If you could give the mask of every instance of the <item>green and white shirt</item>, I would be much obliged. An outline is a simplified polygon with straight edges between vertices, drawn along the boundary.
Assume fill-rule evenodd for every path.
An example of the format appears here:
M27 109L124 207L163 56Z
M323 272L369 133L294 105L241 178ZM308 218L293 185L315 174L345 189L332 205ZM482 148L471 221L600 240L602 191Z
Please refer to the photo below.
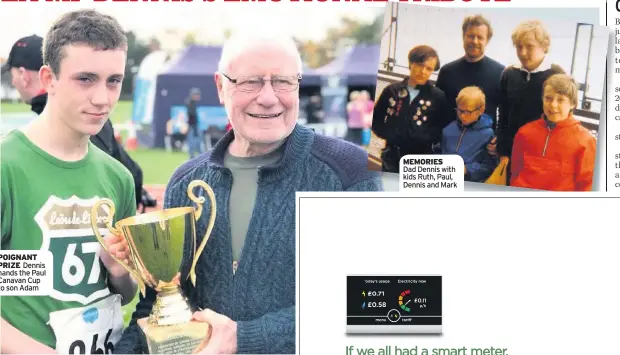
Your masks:
M103 250L94 235L90 221L90 209L97 200L104 197L112 200L115 205L115 221L136 214L134 182L132 176L124 166L89 142L88 154L81 160L74 162L62 161L50 155L31 142L21 131L15 130L5 137L0 144L1 164L1 245L3 250L49 250L53 256L53 290L49 296L10 296L2 297L1 315L4 320L34 339L59 351L74 353L87 353L101 349L107 353L120 336L122 329L122 313L120 309L120 295L112 294L108 286L108 275L99 257ZM99 227L104 236L107 232L105 225L100 222ZM99 216L107 216L102 207Z

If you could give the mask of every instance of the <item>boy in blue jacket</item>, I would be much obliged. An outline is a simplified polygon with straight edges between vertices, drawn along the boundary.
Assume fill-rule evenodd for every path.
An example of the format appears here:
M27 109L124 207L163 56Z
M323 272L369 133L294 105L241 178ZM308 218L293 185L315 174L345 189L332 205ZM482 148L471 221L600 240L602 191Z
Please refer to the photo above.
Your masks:
M486 147L495 135L492 127L493 122L490 116L484 114L486 98L481 89L475 86L470 86L462 89L456 99L456 110L458 119L452 122L443 129L441 146L442 154L456 154L463 158L465 167L464 176L465 181L483 182L492 174L498 163L496 158L488 154Z

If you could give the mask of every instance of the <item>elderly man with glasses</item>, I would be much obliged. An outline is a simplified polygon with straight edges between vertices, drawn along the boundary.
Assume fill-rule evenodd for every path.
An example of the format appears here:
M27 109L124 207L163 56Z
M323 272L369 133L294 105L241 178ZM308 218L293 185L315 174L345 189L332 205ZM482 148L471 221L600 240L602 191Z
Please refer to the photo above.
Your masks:
M208 342L201 353L295 353L296 261L295 232L295 191L379 191L383 189L379 173L367 170L367 153L362 149L341 139L322 136L297 123L299 108L299 84L302 79L302 60L293 39L252 35L231 38L224 46L215 80L220 101L225 107L232 129L211 150L187 162L176 170L167 186L164 207L170 208L194 205L186 195L189 182L197 179L205 181L213 188L217 203L215 224L205 249L196 266L196 287L186 281L181 285L196 313L194 319L212 325ZM115 350L120 353L147 352L145 337L136 324L137 320L149 316L155 295L153 290L147 290L147 297L141 298L130 325ZM208 201L196 228L198 245L206 233L210 207Z

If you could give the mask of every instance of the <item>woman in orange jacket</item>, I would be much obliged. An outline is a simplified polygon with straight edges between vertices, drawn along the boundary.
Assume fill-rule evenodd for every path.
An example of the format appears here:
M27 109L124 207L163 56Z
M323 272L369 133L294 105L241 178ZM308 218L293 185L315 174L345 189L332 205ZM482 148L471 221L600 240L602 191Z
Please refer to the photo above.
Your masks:
M590 191L592 187L596 148L596 140L590 132L582 126L579 121L574 118L572 112L577 105L578 91L576 83L570 76L563 74L556 74L547 79L543 85L543 116L539 119L523 126L516 135L513 147L511 170L512 175L510 185L514 186L545 190L562 191Z

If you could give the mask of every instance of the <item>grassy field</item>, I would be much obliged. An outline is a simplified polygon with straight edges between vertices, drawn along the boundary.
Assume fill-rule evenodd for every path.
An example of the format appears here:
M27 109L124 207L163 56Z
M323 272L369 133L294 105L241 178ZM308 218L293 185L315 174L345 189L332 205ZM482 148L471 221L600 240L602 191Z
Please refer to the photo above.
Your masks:
M170 178L175 169L183 163L188 160L188 154L183 152L165 152L165 150L140 148L134 151L129 151L130 156L141 166L144 176L144 184L166 184Z
M27 112L30 111L30 106L24 103L7 103L3 102L1 103L0 104L0 113L4 113Z
M155 184L166 184L176 168L188 159L188 154L181 152L166 152L160 149L139 148L133 151L128 152L132 158L140 165L143 171L144 183L148 185ZM131 119L132 107L132 101L120 101L115 108L113 113L110 118L113 124L126 122ZM0 113L9 113L30 112L30 106L22 103L0 103ZM139 299L137 294L133 301L129 304L123 307L125 324L127 325ZM159 201L160 207L163 202Z
M131 117L132 111L132 101L119 101L115 108L113 113L110 118L112 121L112 123L120 123L128 121ZM10 103L2 102L0 105L0 113L9 113L30 112L30 106L24 103Z

